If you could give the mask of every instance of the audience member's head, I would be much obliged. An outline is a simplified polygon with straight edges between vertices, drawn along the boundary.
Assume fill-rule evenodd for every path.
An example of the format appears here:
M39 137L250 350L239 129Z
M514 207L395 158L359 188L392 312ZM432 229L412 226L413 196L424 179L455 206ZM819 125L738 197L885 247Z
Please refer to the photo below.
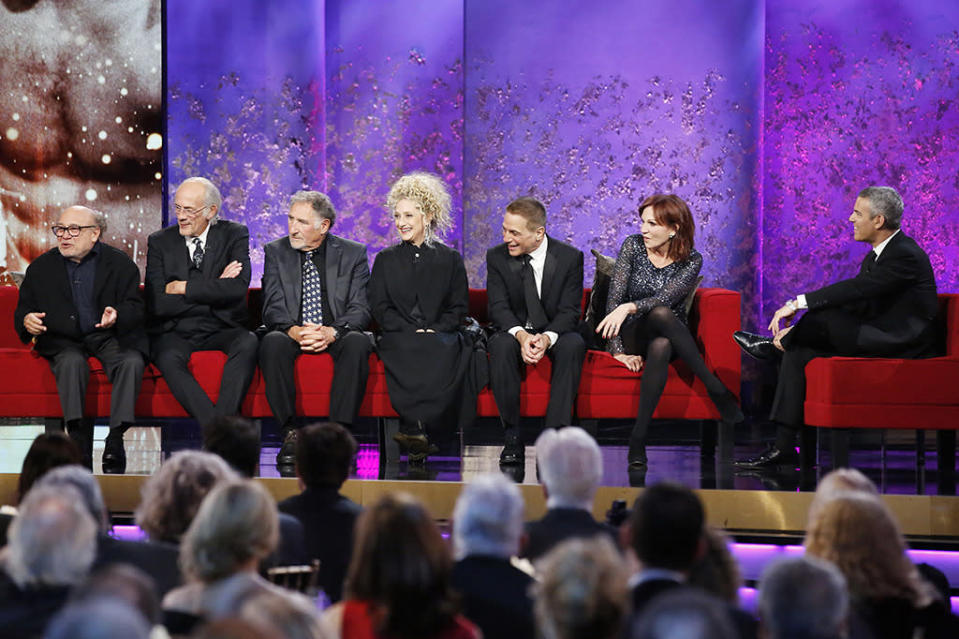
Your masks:
M44 635L45 639L148 639L151 631L150 625L135 608L122 599L108 597L70 604L54 617Z
M733 605L739 605L739 589L742 584L741 574L736 560L729 548L729 541L724 533L706 525L704 529L705 552L693 566L687 577L687 583L699 587Z
M547 495L547 506L551 508L564 507L591 510L594 496L602 477L603 469L602 457L598 444L587 432L578 427L570 426L558 430L552 429L545 429L535 442L535 447L540 478Z
M630 530L631 546L644 568L659 568L683 572L688 572L699 558L704 548L703 534L705 517L701 502L690 489L675 483L662 482L644 490L634 504L630 520Z
M197 581L208 583L222 579L243 570L256 570L259 561L274 551L278 541L279 529L276 505L273 499L262 486L251 480L225 482L214 488L204 500L183 538L180 553L180 562L186 576Z
M760 622L768 639L839 639L845 635L849 604L845 580L837 568L828 562L809 556L778 560L764 570L760 582L758 605Z
M931 586L921 579L917 570L906 554L905 541L895 520L881 501L870 495L848 492L835 496L823 505L817 517L811 521L806 535L805 546L807 554L832 562L845 577L850 595L859 600L898 598L911 602L915 607L924 607L936 598Z
M98 532L103 533L108 532L109 526L108 514L99 484L90 470L84 467L76 465L68 465L53 469L41 478L35 485L40 486L69 486L76 490L82 499L82 503L98 526Z
M20 475L18 481L17 492L18 502L22 500L34 483L47 472L53 468L65 465L82 463L82 454L78 446L65 432L55 432L41 434L36 437L30 447L23 461Z
M87 577L95 556L97 525L85 508L81 497L72 487L36 487L27 493L9 529L5 568L10 577L18 587L73 586Z
M357 526L354 549L346 581L346 598L366 601L382 613L377 633L411 639L434 635L451 623L454 613L453 597L449 584L452 561L447 547L432 517L419 501L406 493L392 493L384 496L360 516Z
M807 514L807 529L815 517L817 517L823 505L840 493L855 492L879 498L879 492L874 483L859 470L852 468L839 468L830 472L823 477L817 486Z
M78 604L106 598L112 598L124 601L137 610L151 626L159 624L161 620L161 608L154 581L148 574L132 565L123 563L113 563L97 570L71 594L71 603Z
M518 554L524 521L524 504L517 485L501 473L490 473L478 477L465 486L457 500L453 516L453 537L455 558L460 559L470 555L482 555L500 557L508 557Z
M259 462L261 446L261 435L258 423L240 416L217 416L203 426L203 449L221 457L236 471L246 478L255 477Z
M211 453L191 450L175 452L144 484L141 501L135 513L136 522L152 540L178 543L196 514L205 496L220 482L238 479L237 475L222 458Z
M644 608L641 616L634 620L632 628L626 635L629 639L735 639L738 635L731 622L727 610L720 601L706 593L684 590L679 592L675 591L668 591L656 597Z
M257 595L250 598L245 602L239 612L239 617L267 631L269 637L281 637L285 639L323 639L327 636L314 610L301 599L279 596L274 593L260 591Z
M623 567L622 558L611 542L603 536L589 539L573 539L563 542L550 551L537 565L541 580L534 586L534 612L537 626L543 639L602 639L620 637L629 609L628 575Z
M348 430L336 423L329 422L309 425L299 431L295 453L296 472L306 486L315 490L331 488L338 490L347 479L357 450L357 443Z

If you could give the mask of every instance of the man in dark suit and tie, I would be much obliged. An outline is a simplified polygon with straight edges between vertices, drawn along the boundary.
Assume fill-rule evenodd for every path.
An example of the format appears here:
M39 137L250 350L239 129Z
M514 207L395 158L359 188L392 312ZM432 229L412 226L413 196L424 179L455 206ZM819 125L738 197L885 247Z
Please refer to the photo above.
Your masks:
M143 326L143 303L138 291L140 278L137 266L123 251L102 243L100 239L107 227L104 214L82 206L66 208L52 229L57 239L57 247L41 255L28 267L21 287L14 320L17 332L24 342L34 342L37 353L48 359L55 377L67 431L78 444L88 466L92 456L92 425L82 418L89 374L88 357L92 355L100 361L112 385L110 431L105 443L103 469L105 473L123 473L126 462L122 434L134 421L134 407L140 388L148 345Z
M757 457L737 462L738 466L751 468L799 463L795 450L796 436L804 421L805 367L815 357L842 356L914 358L932 356L935 349L934 320L938 311L937 288L928 256L916 242L901 231L900 225L904 207L901 196L891 187L873 186L860 191L849 219L853 224L855 240L868 243L873 247L863 261L856 276L791 299L775 312L768 328L774 336L770 338L739 331L734 338L749 355L762 359L783 357L770 418L778 425L776 442ZM792 318L801 308L809 311L793 326L780 327L780 322Z
M288 217L289 235L266 244L263 281L263 321L269 332L263 339L260 350L260 364L266 386L266 396L276 419L283 429L283 443L277 457L277 467L291 476L295 461L296 424L294 362L302 354L328 353L334 359L334 373L330 395L329 420L348 426L354 422L365 392L372 344L365 332L371 317L367 296L367 285L370 276L366 246L329 234L337 216L327 195L316 191L299 191L291 198Z
M556 428L570 424L586 349L585 342L577 329L581 315L583 274L583 255L580 250L546 235L546 210L542 203L531 197L521 197L507 205L503 223L503 243L487 251L487 286L489 315L496 332L489 340L490 384L505 431L505 446L500 459L502 464L523 464L525 459L525 449L519 434L520 402L520 385L526 365L535 365L547 354L553 366L549 401L545 421L546 428Z
M237 414L255 371L258 340L246 327L246 298L250 281L249 234L246 225L218 218L222 199L218 188L206 178L192 177L185 180L176 191L174 202L177 224L149 235L145 287L151 324L153 360L176 398L188 413L202 425L216 416ZM227 354L217 400L214 404L188 368L192 352L202 350L219 350Z

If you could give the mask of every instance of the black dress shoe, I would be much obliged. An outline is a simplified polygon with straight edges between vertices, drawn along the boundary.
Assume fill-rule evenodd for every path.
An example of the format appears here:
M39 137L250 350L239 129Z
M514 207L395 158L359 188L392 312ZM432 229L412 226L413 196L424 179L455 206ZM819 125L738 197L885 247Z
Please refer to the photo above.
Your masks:
M105 474L124 474L126 469L127 460L122 435L108 435L105 441L105 445L104 452L102 456L102 472Z
M500 456L500 465L525 465L525 447L522 442L516 429L507 429L505 436L505 444Z
M298 432L296 429L286 429L284 433L283 441L276 457L276 465L278 468L283 467L291 467L295 466L295 455Z
M777 360L781 357L782 353L773 343L773 338L743 331L737 331L732 335L735 341L745 353L756 359L766 361L773 361Z
M780 449L773 445L768 447L763 453L756 457L740 460L735 462L735 466L742 468L758 468L778 466L797 466L800 462L799 454L793 448Z
M429 454L434 454L439 451L438 447L430 443L426 434L409 434L400 432L395 434L393 438L400 446L401 452L405 452L408 458L408 462L412 464L419 464L424 463Z

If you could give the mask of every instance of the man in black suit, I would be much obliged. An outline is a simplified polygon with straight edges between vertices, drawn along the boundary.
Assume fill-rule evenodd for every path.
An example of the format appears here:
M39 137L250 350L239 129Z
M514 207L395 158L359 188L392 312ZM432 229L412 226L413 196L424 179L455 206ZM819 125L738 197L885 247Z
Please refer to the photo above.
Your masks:
M799 463L795 450L796 436L804 421L805 367L815 357L842 356L860 356L916 358L934 355L935 345L934 322L938 309L936 284L928 256L918 244L899 230L904 206L902 200L894 188L873 186L860 192L849 220L853 225L855 240L872 245L856 276L791 299L775 312L769 327L774 337L769 338L738 331L735 338L748 354L764 359L783 357L770 418L778 424L776 442L757 457L737 462L740 467L758 467ZM791 319L800 309L810 309L794 326L779 327L781 321Z
M526 365L535 365L547 354L553 366L549 401L545 421L546 428L556 428L570 424L586 349L585 342L577 329L581 312L583 289L583 253L575 248L546 235L546 210L542 203L531 197L521 197L507 205L503 223L503 243L487 251L487 286L489 315L496 332L489 340L490 384L505 431L505 446L500 459L502 464L523 464L525 459L525 449L519 434L520 402L520 386Z
M355 440L345 428L335 423L320 423L302 428L296 443L296 474L304 488L300 494L287 498L278 504L280 511L294 516L304 525L307 551L310 558L320 560L319 584L333 603L342 598L344 581L353 551L353 530L363 508L339 492L349 475L357 448Z
M277 421L283 428L283 441L276 462L282 473L292 474L295 458L296 424L294 362L302 354L330 353L335 363L330 396L329 420L349 426L355 419L364 395L369 369L370 339L362 332L369 324L371 315L367 297L367 284L370 277L366 246L328 233L335 222L336 214L328 196L316 191L299 191L291 198L288 217L289 235L269 243L264 248L263 301L263 321L269 332L262 340L259 359L266 386L266 396Z
M174 202L177 224L149 235L145 287L151 324L153 360L176 398L188 413L202 425L217 415L237 414L255 371L258 342L255 335L246 328L246 298L250 281L249 234L245 225L217 218L222 201L219 190L206 178L192 177L185 180L176 191ZM217 400L214 404L188 368L192 352L202 350L220 350L227 354Z
M571 538L587 538L599 535L607 535L611 541L616 542L616 531L607 524L598 522L592 516L593 501L603 473L602 455L598 445L592 437L581 428L570 426L559 430L547 429L536 439L535 447L540 478L548 509L544 518L526 523L527 541L523 550L523 556L531 560L539 558L561 542Z
M460 596L464 615L482 629L483 637L495 637L503 639L533 639L535 632L530 586L535 582L530 575L512 565L511 557L518 555L523 529L524 502L517 486L502 473L493 473L480 476L466 485L457 500L453 517L453 544L456 561L451 576L451 586Z
M57 238L57 247L41 255L28 267L21 287L14 320L17 332L24 342L33 342L38 353L48 359L55 377L67 431L79 445L88 466L92 456L92 424L83 420L85 396L90 372L87 359L91 355L99 359L112 385L110 427L103 457L103 471L109 473L124 472L126 463L122 434L134 421L134 407L140 388L148 345L143 326L143 303L138 291L140 278L137 266L124 252L99 241L107 226L104 214L82 206L73 206L65 209L52 229Z

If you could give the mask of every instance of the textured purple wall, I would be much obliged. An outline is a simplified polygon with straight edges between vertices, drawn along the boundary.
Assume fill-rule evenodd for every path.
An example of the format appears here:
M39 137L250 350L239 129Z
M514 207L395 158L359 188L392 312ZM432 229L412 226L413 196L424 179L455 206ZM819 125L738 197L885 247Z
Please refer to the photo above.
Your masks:
M765 318L787 298L833 280L853 275L867 248L854 242L848 218L858 191L872 183L896 187L906 203L903 228L930 252L940 291L959 291L959 240L957 236L959 173L959 37L959 3L932 1L805 0L801 3L769 2L765 53L766 67L762 244L765 267L761 301Z

